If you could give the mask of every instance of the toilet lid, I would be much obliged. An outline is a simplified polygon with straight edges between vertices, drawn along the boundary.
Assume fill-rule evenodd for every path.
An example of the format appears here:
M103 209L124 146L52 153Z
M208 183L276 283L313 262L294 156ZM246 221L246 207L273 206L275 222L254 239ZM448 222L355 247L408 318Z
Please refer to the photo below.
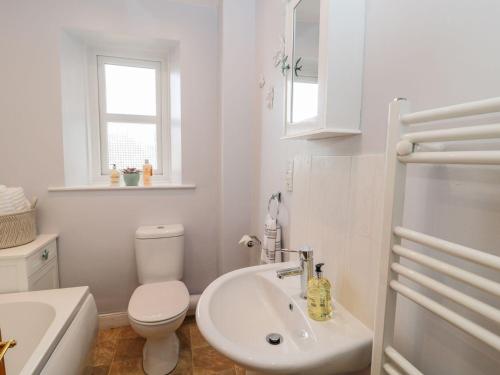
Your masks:
M129 302L128 311L129 316L134 320L146 323L151 323L169 320L183 313L188 308L189 302L189 293L184 283L180 281L169 281L140 285L134 292Z

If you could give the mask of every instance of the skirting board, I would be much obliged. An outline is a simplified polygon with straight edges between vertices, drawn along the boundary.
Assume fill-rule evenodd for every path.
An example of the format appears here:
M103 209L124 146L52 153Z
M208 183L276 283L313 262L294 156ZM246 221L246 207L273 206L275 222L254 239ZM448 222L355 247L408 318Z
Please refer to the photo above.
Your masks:
M99 314L98 318L99 324L99 330L103 330L120 327L129 325L129 321L127 312L115 312L117 313Z
M117 312L115 313L99 314L98 318L99 322L99 329L103 330L108 329L120 327L130 325L127 312ZM199 299L200 295L191 295L187 315L190 316L194 315L196 310L196 306Z

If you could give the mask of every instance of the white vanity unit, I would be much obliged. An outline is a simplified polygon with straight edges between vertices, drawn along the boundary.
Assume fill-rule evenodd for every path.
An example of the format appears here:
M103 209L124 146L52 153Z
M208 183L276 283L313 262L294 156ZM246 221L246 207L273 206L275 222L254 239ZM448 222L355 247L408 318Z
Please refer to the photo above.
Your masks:
M0 293L27 291L32 291L59 288L59 281L57 251L57 235L53 234L43 234L38 236L33 242L17 247L0 250Z

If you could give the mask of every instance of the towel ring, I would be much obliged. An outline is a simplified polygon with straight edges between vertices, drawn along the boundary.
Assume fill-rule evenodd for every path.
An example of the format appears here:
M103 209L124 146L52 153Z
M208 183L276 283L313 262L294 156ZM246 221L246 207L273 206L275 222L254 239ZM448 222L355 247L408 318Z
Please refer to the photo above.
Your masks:
M267 210L272 219L277 219L279 215L279 209L281 201L281 193L279 192L272 194L270 198L269 198ZM271 210L271 206L273 201L277 202L276 203L276 211L275 216L272 215Z

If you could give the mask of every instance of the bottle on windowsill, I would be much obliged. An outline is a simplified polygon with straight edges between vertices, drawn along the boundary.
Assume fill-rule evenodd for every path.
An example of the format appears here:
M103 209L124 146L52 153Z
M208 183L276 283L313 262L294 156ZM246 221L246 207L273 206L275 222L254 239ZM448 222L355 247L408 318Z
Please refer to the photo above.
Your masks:
M113 186L119 186L120 184L120 172L117 170L116 165L117 164L113 164L112 167L110 178L110 184Z
M146 186L151 186L153 171L153 166L150 164L148 159L145 159L145 162L143 166L143 185Z

